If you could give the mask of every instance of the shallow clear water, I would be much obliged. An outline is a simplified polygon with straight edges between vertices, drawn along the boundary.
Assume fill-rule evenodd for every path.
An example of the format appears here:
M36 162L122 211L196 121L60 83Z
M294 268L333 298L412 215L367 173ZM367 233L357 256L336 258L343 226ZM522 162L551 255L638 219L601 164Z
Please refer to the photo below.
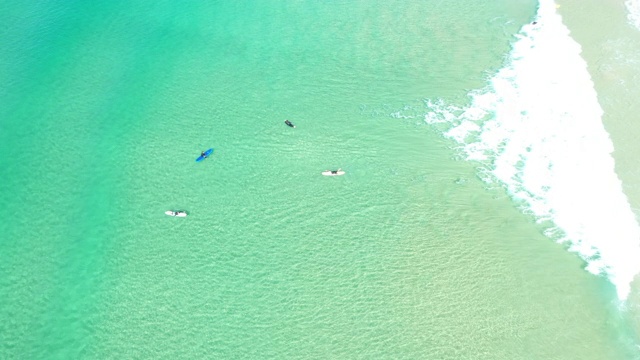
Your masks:
M184 5L166 1L157 3L2 5L3 30L0 75L7 85L0 95L0 166L6 174L0 198L3 240L0 244L0 354L8 358L206 358L438 358L442 359L629 358L632 338L616 305L614 285L583 270L584 262L543 235L544 228L519 210L502 187L490 189L477 176L476 164L460 160L453 143L424 121L423 98L465 101L468 90L479 88L503 65L515 33L536 14L534 1L451 4L434 1L411 5L401 2L227 2ZM215 155L201 163L193 162L201 150L214 146ZM164 210L183 209L191 214L185 219L166 217ZM345 169L345 177L322 177L323 169ZM285 127L283 119L290 119L297 128Z

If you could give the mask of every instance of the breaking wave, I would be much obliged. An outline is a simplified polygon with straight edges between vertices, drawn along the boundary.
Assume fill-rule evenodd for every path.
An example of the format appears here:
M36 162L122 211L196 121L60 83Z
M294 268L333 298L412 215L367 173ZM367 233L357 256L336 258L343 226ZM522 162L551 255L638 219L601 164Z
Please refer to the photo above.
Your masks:
M427 111L426 123L446 125L444 135L458 142L466 159L485 163L484 181L497 181L505 186L510 195L540 222L549 222L553 224L546 232L547 236L569 245L570 250L580 255L587 263L586 269L592 273L606 276L615 285L619 299L624 300L629 295L631 281L640 270L640 229L614 169L613 145L602 123L602 111L585 62L580 56L581 48L570 36L569 31L564 25L553 1L541 0L535 22L525 25L517 36L506 66L491 78L488 87L469 93L470 106L459 106L448 104L441 100L426 100Z

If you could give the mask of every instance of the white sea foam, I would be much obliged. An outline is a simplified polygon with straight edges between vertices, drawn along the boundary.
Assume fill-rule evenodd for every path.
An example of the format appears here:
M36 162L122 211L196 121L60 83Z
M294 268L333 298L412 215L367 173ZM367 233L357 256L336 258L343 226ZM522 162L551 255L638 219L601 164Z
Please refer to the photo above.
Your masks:
M554 225L547 235L570 245L570 249L586 260L587 270L593 273L606 275L615 286L620 299L627 299L633 277L640 272L640 229L614 169L613 145L601 121L602 113L585 61L580 56L581 48L570 36L552 0L541 0L535 24L527 24L522 30L514 44L508 64L491 79L489 87L469 93L471 104L466 107L458 107L438 101L426 101L429 112L426 117L427 123L445 123L451 126L445 134L460 143L467 158L487 164L493 177L503 184L514 198L526 204L527 212L533 214L540 222L549 221Z
M640 0L628 0L624 2L628 11L628 17L629 23L639 30L640 30Z

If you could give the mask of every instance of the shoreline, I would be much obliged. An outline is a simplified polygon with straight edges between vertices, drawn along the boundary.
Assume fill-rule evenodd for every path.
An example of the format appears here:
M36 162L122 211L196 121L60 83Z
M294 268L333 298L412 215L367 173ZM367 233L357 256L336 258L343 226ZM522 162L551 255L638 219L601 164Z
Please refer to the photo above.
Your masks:
M627 7L624 0L609 1L605 2L590 0L583 1L573 0L560 0L558 10L573 39L581 45L582 50L581 55L586 62L597 93L598 100L603 110L602 122L612 141L614 148L612 155L615 160L615 171L622 184L623 191L637 220L640 220L640 171L638 171L636 154L640 153L640 123L634 120L639 120L640 106L637 101L640 96L640 54L640 31L629 23ZM636 333L640 333L640 279L637 275L631 285L631 292L627 301L627 308Z
M535 21L523 27L504 67L490 79L488 87L470 92L471 104L463 107L430 100L426 105L430 109L425 119L428 124L448 123L450 127L443 134L460 144L465 159L487 163L488 173L482 178L486 183L501 182L515 202L522 202L523 210L533 215L538 223L545 224L544 234L552 240L570 245L568 250L577 254L586 262L585 270L595 275L605 275L615 287L618 299L627 300L632 280L640 271L637 261L640 251L640 227L630 205L615 167L614 145L603 123L603 110L580 44L570 36L570 32L557 10L558 6L553 0L541 0Z

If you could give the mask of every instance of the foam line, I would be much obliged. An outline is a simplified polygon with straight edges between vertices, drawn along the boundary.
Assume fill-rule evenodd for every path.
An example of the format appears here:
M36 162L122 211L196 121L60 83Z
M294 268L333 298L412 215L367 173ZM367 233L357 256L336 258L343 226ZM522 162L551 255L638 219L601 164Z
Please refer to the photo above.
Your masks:
M628 12L627 18L628 16L629 23L637 29L640 30L640 0L628 0L624 2Z
M540 222L551 221L554 225L546 234L558 241L566 243L587 262L587 271L605 275L615 285L619 299L627 299L634 276L640 272L640 229L614 169L613 145L602 123L602 111L585 62L580 56L581 48L570 36L569 31L564 25L553 1L540 0L536 22L524 26L514 43L507 65L492 78L487 88L470 92L470 106L459 107L439 101L427 101L428 113L425 120L429 123L447 123L451 125L445 135L459 142L467 160L481 161L489 168L492 179L500 181L514 198L526 204L526 212L533 214Z

